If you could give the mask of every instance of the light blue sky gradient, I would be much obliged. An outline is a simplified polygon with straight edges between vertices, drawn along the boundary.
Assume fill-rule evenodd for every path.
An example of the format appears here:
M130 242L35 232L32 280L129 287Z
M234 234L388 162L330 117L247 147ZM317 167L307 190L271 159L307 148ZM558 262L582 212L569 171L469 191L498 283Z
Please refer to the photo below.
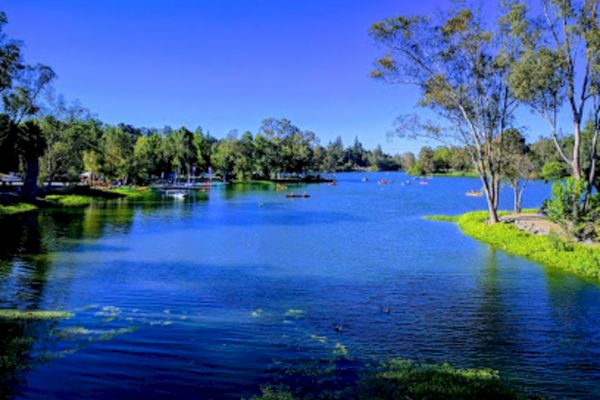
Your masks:
M369 25L387 16L420 13L431 14L448 3L443 1L412 1L390 0L359 1L337 0L113 0L92 1L71 0L5 0L1 4L9 19L8 34L25 42L26 62L48 64L59 74L55 89L69 100L78 99L102 120L109 123L126 122L137 126L158 127L169 125L175 128L184 125L192 129L201 126L219 138L234 129L256 131L262 119L268 117L287 118L300 127L315 131L325 144L340 134L347 145L357 136L369 149L379 144L392 153L418 149L424 142L395 139L391 141L386 137L396 115L415 111L417 96L414 88L387 85L368 78L373 62L381 53L368 35ZM523 125L535 120L525 111Z

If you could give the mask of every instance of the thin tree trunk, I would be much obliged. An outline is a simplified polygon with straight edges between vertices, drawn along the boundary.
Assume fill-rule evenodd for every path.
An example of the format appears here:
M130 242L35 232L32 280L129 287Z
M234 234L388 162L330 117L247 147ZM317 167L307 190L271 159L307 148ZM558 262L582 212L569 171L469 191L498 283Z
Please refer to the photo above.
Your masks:
M37 194L38 190L37 181L39 173L39 161L37 157L34 157L25 161L25 175L23 184L21 194L24 199L30 200L34 200Z

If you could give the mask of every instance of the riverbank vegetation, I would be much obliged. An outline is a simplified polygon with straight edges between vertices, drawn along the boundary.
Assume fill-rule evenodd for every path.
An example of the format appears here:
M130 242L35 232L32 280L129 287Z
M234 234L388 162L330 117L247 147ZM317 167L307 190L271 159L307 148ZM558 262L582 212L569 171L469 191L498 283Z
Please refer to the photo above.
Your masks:
M44 199L60 207L84 207L90 205L94 201L94 197L89 196L77 195L47 195Z
M367 373L356 382L335 390L328 390L318 394L319 398L331 399L342 398L350 398L360 400L427 399L518 399L539 398L535 396L529 396L516 390L495 371L487 369L457 369L447 364L420 364L402 359L395 359ZM291 388L284 386L263 386L262 395L252 397L252 400L297 400L315 398L308 393L303 393L303 388Z
M35 205L27 203L20 202L18 203L13 203L4 205L0 204L0 216L12 215L22 213L29 212L37 210L37 208Z
M456 222L460 229L467 235L508 253L530 259L548 267L557 269L600 280L600 246L574 242L557 234L535 235L520 230L515 224L507 223L491 224L487 223L487 212L477 211L458 216L431 216L425 218L436 221Z

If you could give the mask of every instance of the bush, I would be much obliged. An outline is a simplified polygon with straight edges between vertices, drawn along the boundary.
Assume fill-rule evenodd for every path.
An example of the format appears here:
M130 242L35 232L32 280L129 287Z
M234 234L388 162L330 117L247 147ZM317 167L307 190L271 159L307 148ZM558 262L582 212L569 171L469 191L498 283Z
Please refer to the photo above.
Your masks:
M600 216L600 194L592 195L590 199L586 199L587 187L587 182L584 180L578 180L571 178L567 178L564 183L558 182L552 186L552 198L546 202L544 209L550 220L560 225L565 231L569 235L579 240L594 239L596 236L596 222Z

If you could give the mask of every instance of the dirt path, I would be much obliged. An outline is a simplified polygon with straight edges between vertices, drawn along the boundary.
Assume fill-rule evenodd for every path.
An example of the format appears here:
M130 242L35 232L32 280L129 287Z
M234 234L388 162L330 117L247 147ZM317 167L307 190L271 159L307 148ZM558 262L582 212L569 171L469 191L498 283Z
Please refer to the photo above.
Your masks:
M520 229L536 235L546 235L550 233L561 235L563 234L562 228L557 224L547 220L543 214L511 214L501 217L501 221L506 222L513 223Z

